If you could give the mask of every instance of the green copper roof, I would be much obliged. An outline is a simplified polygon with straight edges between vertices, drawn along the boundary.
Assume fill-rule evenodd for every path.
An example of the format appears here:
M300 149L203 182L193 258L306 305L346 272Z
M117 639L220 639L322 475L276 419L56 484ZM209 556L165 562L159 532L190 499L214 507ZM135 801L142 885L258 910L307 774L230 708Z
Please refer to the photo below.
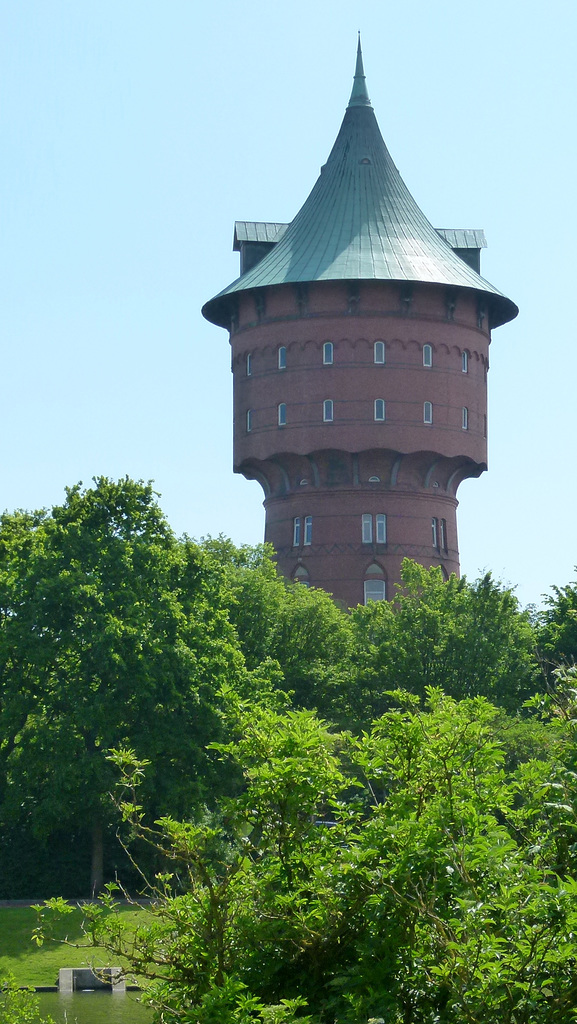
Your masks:
M384 143L367 93L359 41L356 69L351 99L334 146L309 197L280 239L265 257L203 307L203 315L215 324L229 327L232 298L240 292L287 283L345 280L424 282L473 289L486 295L490 301L492 326L497 326L512 319L518 311L516 306L460 259L422 213L403 182Z

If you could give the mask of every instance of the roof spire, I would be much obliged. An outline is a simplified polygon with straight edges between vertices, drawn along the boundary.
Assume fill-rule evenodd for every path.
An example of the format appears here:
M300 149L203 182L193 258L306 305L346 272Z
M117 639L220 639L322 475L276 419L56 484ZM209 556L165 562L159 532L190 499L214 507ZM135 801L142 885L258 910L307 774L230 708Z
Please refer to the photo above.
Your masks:
M350 99L348 107L361 106L371 106L367 90L363 64L360 34L359 30L355 75Z

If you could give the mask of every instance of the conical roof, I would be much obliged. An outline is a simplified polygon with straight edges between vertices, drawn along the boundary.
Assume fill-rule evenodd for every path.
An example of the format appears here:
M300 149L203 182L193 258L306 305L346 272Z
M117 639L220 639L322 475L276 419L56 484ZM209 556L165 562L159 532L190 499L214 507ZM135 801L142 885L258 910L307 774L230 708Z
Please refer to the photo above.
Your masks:
M359 40L356 70L350 101L334 146L309 197L276 245L261 261L207 303L201 311L207 319L219 325L229 327L232 298L241 292L288 283L310 283L318 281L383 281L432 283L476 290L486 296L491 308L491 325L498 326L517 316L517 306L461 260L425 217L406 187L384 143L367 93Z

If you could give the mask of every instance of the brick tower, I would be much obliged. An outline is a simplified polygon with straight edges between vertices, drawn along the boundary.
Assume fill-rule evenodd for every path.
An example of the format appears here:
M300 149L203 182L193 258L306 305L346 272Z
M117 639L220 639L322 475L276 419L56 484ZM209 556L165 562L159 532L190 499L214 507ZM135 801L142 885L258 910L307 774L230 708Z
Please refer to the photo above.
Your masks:
M260 482L265 493L266 538L275 548L280 571L289 578L326 589L348 606L393 595L389 585L398 580L402 559L407 556L427 565L440 565L446 574L459 571L456 512L458 485L466 478L479 476L487 467L487 369L491 329L514 319L518 308L479 275L479 253L485 243L482 231L434 229L408 192L386 148L367 94L360 44L352 93L336 142L307 201L290 224L236 222L234 248L240 251L241 277L203 306L204 317L230 331L234 385L234 470Z

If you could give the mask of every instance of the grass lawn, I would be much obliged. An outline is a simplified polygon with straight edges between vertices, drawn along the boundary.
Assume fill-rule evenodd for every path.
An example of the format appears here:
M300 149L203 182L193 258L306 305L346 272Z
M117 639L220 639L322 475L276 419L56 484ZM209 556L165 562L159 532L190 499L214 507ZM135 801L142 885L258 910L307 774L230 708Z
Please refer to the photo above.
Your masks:
M59 968L64 967L77 967L89 965L105 966L104 951L99 959L99 950L92 948L76 948L63 944L64 939L79 944L85 941L82 932L83 911L80 907L64 917L55 924L53 931L56 941L47 941L39 947L31 941L31 934L37 924L37 914L31 907L0 907L0 972L9 972L15 977L17 984L36 986L56 984ZM146 910L128 908L120 912L124 920L141 924L148 914ZM116 962L111 966L123 966Z

